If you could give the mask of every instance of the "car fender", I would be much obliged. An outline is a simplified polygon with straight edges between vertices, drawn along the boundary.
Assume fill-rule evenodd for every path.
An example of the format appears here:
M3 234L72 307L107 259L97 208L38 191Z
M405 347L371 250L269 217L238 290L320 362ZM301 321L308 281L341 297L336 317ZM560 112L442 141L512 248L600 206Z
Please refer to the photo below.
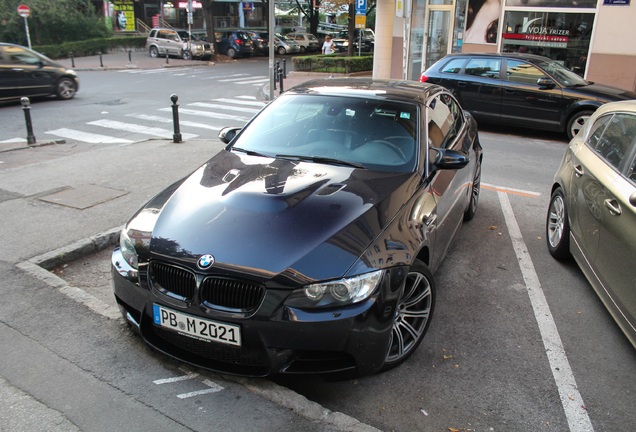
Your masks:
M579 111L588 110L594 111L600 107L604 103L602 101L592 100L579 100L573 102L569 105L563 110L563 114L560 120L564 128L568 121L573 114Z

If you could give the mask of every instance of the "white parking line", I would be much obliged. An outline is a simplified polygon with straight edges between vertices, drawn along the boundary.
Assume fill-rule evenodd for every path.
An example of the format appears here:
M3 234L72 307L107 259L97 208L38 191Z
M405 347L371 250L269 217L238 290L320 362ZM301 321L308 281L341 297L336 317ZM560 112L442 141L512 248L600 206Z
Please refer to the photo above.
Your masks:
M159 379L152 382L157 385L167 384L171 383L184 381L189 380L196 378L199 374L197 373L188 373L188 374L180 376L162 379Z
M519 189L511 188L500 186L498 186L482 182L481 185L483 188L501 192L510 193L524 196L533 197L537 197L541 196L541 193L530 191Z
M594 430L586 410L584 402L580 394L562 342L528 250L524 241L506 192L499 191L498 195L506 223L531 303L551 369L571 432L590 432Z
M178 398L183 399L201 395L206 394L218 392L223 390L225 388L213 382L206 379L207 380L203 380L203 384L204 384L210 388L177 395Z

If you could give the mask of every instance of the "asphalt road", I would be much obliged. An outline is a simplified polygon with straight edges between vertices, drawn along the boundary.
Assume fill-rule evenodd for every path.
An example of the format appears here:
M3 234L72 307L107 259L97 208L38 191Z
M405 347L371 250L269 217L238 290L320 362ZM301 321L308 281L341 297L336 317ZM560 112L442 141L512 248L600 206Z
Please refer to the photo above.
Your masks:
M567 143L560 137L526 131L481 127L481 141L485 150L481 201L475 219L465 224L436 277L439 290L432 324L426 339L411 359L394 370L362 379L333 382L313 377L238 381L201 370L193 370L150 350L116 318L106 318L104 313L113 302L108 274L108 251L87 255L55 270L64 280L35 276L27 260L121 225L146 199L203 162L221 147L213 131L197 126L183 127L184 132L199 135L180 145L128 131L104 132L104 127L89 123L99 120L130 122L131 115L166 115L164 96L150 97L147 90L170 82L181 93L181 78L160 72L124 80L122 71L84 72L87 95L70 102L48 101L36 104L48 131L59 129L61 111L67 129L79 130L131 141L117 144L75 141L32 149L0 153L0 212L3 243L0 247L0 340L7 349L0 359L0 388L13 399L41 405L36 411L65 430L149 430L209 430L212 417L215 430L300 430L469 431L590 431L623 430L636 422L636 354L575 265L553 261L545 246L544 226L550 183ZM249 63L236 63L237 70L186 71L188 86L195 81L206 90L188 97L188 104L218 104L211 99L258 100L256 87L218 81L221 76L249 72ZM126 193L82 209L42 200L53 193L90 185ZM13 107L0 107L1 142L20 134L7 120ZM183 113L184 120L210 127L239 120ZM90 98L124 102L96 112ZM0 426L21 419L14 407L0 418ZM187 109L215 113L215 108L196 105ZM85 303L81 293L89 293L99 302ZM148 96L142 105L136 92Z

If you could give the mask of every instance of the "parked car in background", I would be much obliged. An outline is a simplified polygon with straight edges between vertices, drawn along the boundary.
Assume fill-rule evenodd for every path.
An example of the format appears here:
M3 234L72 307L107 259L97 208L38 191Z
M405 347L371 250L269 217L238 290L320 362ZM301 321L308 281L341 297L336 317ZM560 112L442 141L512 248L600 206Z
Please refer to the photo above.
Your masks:
M5 43L0 43L0 102L20 99L24 97L33 97L54 95L61 99L70 99L74 97L79 87L79 79L74 71L66 68L43 55L26 47Z
M374 30L367 28L365 29L354 29L353 49L355 53L357 51L361 41L361 52L374 52L375 37ZM338 33L333 39L336 46L336 50L339 52L346 52L349 45L349 32L345 30Z
M293 40L289 39L282 35L277 33L275 36L275 51L280 55L301 53L301 49L299 45Z
M592 114L578 134L571 140L554 180L546 223L546 234L548 250L556 258L561 260L573 257L592 286L631 343L636 347L636 244L636 100L604 104Z
M318 40L313 34L309 33L303 33L295 32L286 34L285 37L294 41L300 46L300 53L311 52L316 52L321 50L321 45Z
M480 188L482 153L475 121L443 87L404 81L377 81L359 78L313 80L282 93L241 128L224 128L218 137L228 145L193 173L153 197L125 226L111 260L114 294L123 316L148 344L163 353L195 365L226 373L254 376L343 373L363 375L397 367L414 353L427 332L435 309L436 287L434 277L463 222L475 216Z
M421 74L420 81L442 85L450 90L457 98L465 109L471 112L478 121L488 122L567 133L568 138L573 138L593 112L604 103L636 98L635 92L590 82L564 67L557 61L545 57L519 53L472 53L468 54L450 54L441 59Z
M269 34L265 31L254 31L250 30L246 32L250 35L252 40L255 54L260 55L269 55Z
M174 56L189 60L193 58L208 59L212 57L213 52L210 43L198 39L194 36L191 37L187 30L179 30L168 28L152 28L149 33L146 42L146 47L151 57L155 58L161 56Z
M250 57L255 53L254 46L251 35L248 31L240 30L223 30L221 31L215 31L215 37L219 54L222 54L234 59L240 57Z

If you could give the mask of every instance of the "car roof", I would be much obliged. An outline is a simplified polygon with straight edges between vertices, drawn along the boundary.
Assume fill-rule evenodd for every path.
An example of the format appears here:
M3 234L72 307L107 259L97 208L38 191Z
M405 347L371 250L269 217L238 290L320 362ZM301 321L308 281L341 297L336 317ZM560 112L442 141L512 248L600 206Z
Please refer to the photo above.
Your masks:
M402 80L383 80L368 78L322 78L309 81L298 85L287 91L286 93L303 94L313 94L363 97L379 99L397 100L405 102L411 102L424 103L427 98L431 95L445 90L443 87L433 84Z
M597 117L604 114L608 112L621 111L627 112L636 113L636 100L625 100L623 101L611 102L603 104L601 107L597 109Z
M521 60L525 60L533 63L542 62L550 62L553 60L547 57L533 54L522 53L518 53L484 52L478 52L474 53L454 53L446 55L442 60L453 58L460 58L483 57L494 57L516 59Z

